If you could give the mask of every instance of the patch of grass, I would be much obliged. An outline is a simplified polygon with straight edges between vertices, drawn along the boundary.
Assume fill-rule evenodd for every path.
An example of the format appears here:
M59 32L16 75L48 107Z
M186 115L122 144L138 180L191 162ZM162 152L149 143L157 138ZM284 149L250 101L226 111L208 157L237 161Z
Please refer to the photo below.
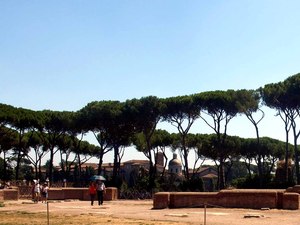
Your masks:
M94 224L101 225L108 225L106 224L115 225L168 225L181 224L174 222L168 222L158 221L154 222L152 221L121 218L116 218L107 216L97 215L91 215L87 214L83 215L79 214L79 215L64 213L58 212L60 213L50 213L49 221L51 225L96 225ZM22 211L0 211L0 225L34 225L47 224L47 213L33 213Z
M4 202L0 202L0 207L5 207L5 206Z

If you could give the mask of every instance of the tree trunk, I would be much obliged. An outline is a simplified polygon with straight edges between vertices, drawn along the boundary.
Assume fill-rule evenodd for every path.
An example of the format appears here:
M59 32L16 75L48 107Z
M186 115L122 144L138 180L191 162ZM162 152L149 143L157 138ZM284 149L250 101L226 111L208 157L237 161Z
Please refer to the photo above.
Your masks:
M7 179L7 168L6 155L4 150L3 152L3 169L4 173L3 176L5 182Z
M285 162L284 166L285 176L285 182L288 183L289 181L289 173L288 169L289 165L288 167L289 155L289 142L288 144L289 140L288 133L289 133L287 129L286 130L286 136L285 151Z
M20 168L21 156L21 151L22 150L18 149L17 160L17 164L15 170L16 173L15 178L17 182L19 179L19 172Z
M294 144L294 148L295 154L294 152L295 157L295 161L296 175L297 180L296 183L299 184L300 184L300 180L299 165L299 157L297 145L297 140L295 137Z
M81 175L82 171L81 162L80 154L78 152L77 157L78 161L77 159L78 165L78 179L81 183L81 177L82 173Z
M119 153L119 148L118 146L114 146L114 162L113 171L112 180L115 185L117 184L117 178L119 174L119 172L120 164L118 159Z
M223 157L220 157L219 173L219 190L221 190L225 188L225 184L224 173L224 161Z
M152 191L152 190L154 187L155 183L156 171L152 161L152 157L151 150L149 150L149 190L147 191Z
M101 154L99 158L98 171L98 175L101 175L102 170L103 158L103 154Z
M298 136L297 134L295 121L292 121L292 125L294 137L294 152L295 160L296 176L296 180L297 178L296 183L299 184L300 184L300 180L299 165L299 157L297 143Z
M184 159L184 163L185 177L188 181L190 177L189 174L188 159L188 152L185 146L184 147L183 152L184 150L184 157L183 155Z
M246 159L245 162L245 164L247 169L249 178L252 178L251 169L251 161L249 158L249 162L248 164Z
M50 155L49 168L49 173L50 185L54 182L53 169L54 152L54 147L51 147L50 151Z

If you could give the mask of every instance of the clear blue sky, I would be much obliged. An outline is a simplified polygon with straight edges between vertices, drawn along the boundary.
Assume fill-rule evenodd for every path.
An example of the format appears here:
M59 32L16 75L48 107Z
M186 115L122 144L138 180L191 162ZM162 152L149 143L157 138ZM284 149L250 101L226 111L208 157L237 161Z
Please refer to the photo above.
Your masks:
M0 5L0 102L15 106L38 110L46 109L75 111L96 100L124 100L152 95L159 97L169 97L213 90L242 89L255 89L266 84L282 81L289 76L300 72L300 16L299 12L300 1L254 0L199 1L153 0L121 0L117 1L109 0L63 0L44 1L36 0L20 1L1 0ZM262 132L262 136L269 136L277 138L284 135L283 130L274 129L274 123L265 123L265 129L272 128ZM255 133L250 123L246 128L240 126L243 122L236 122L237 126L228 131L246 137L250 129L252 137ZM269 116L270 121L274 120L274 112Z

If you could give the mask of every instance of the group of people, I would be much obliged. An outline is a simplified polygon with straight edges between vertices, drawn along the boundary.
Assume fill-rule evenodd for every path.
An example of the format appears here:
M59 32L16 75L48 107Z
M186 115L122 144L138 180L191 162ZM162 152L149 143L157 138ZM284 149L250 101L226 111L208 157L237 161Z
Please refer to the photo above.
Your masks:
M89 192L91 201L91 205L92 207L97 194L98 204L98 205L102 205L103 203L103 195L106 191L106 188L104 182L100 180L96 180L98 181L91 181L89 187Z
M36 204L37 203L41 200L41 201L46 203L48 198L48 193L49 187L47 182L43 183L41 186L39 180L33 180L34 184L33 182L32 190L33 200Z

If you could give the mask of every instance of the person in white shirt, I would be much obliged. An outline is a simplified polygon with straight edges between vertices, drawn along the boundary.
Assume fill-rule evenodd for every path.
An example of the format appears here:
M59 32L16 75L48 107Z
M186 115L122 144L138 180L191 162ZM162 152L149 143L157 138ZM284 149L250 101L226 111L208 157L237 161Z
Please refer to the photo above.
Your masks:
M103 193L105 193L106 189L105 184L100 180L98 180L96 188L97 189L98 205L102 205L103 203Z
M48 195L48 193L49 187L47 182L45 182L42 187L41 196L42 194L42 204L44 200L46 204L47 203Z
M41 190L40 189L40 185L38 181L35 181L34 188L33 187L34 193L34 202L37 203L38 203L38 202L40 199L40 194Z

